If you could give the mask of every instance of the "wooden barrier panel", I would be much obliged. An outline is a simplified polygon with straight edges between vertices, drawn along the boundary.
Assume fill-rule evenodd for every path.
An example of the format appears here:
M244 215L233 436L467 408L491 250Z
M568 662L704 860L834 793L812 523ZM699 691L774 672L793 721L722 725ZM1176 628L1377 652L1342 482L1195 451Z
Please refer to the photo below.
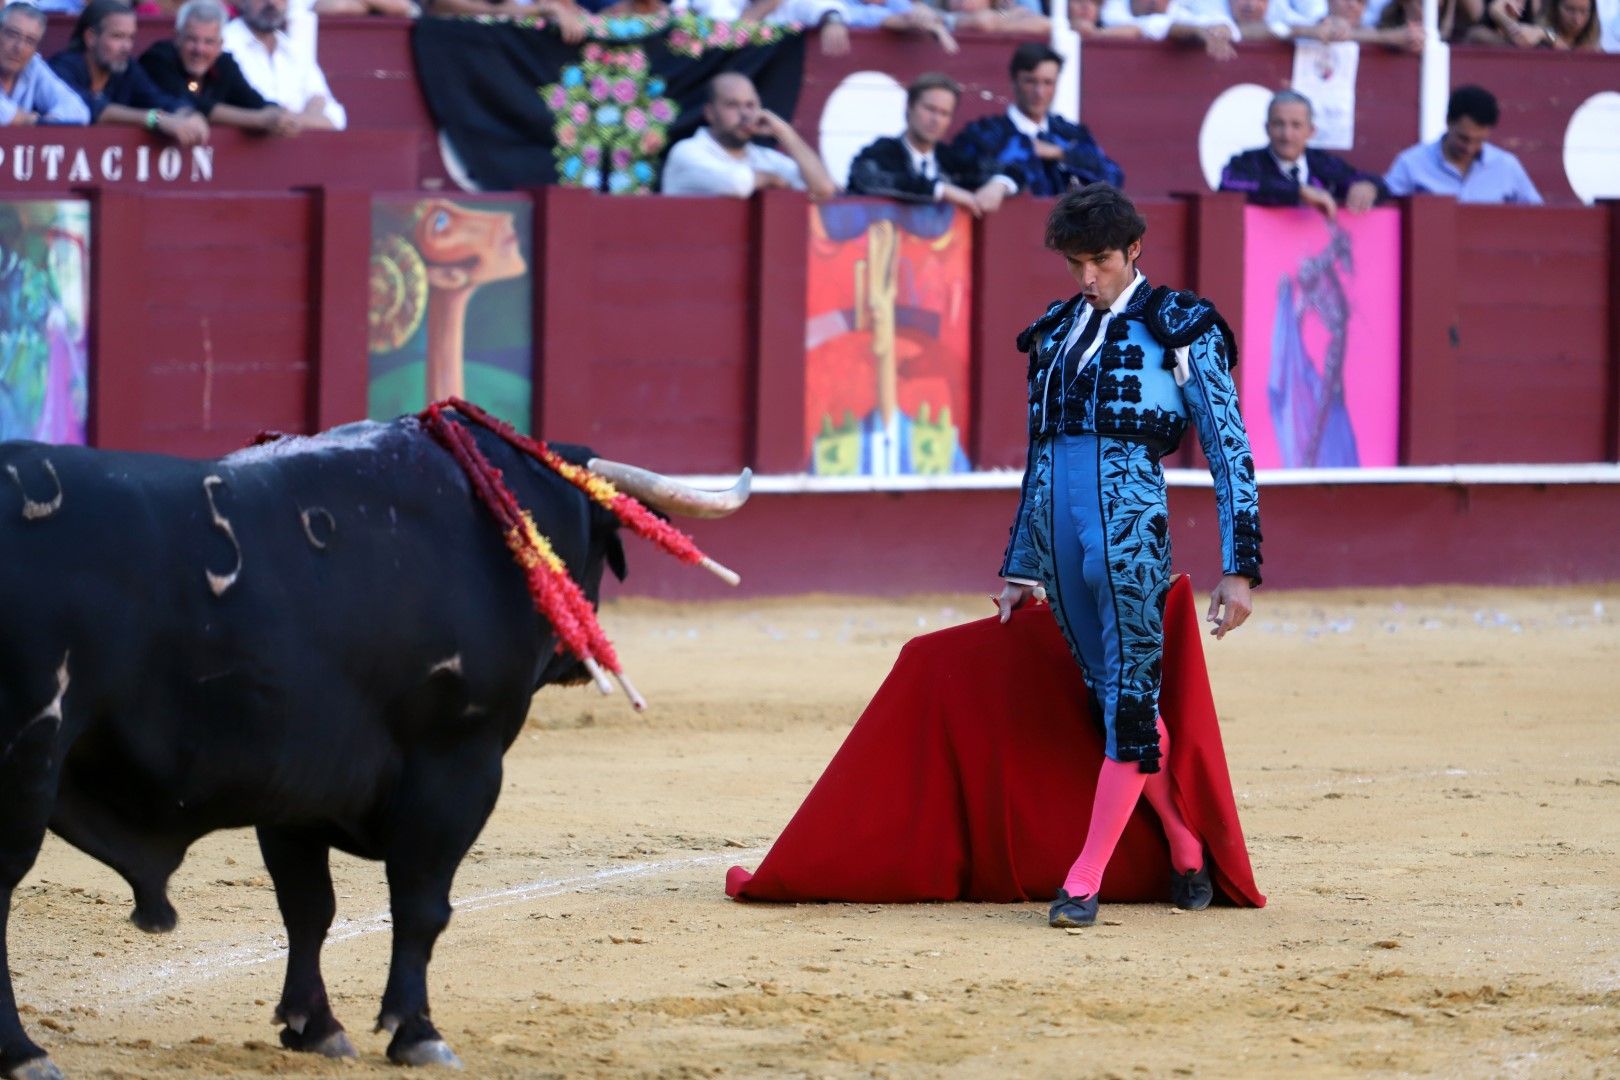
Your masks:
M1454 390L1457 435L1450 460L1468 462L1574 462L1606 460L1610 405L1607 392L1610 375L1608 309L1618 301L1610 292L1608 209L1548 208L1461 205L1456 208L1460 348Z
M717 472L744 462L750 447L753 267L753 214L745 200L622 198L553 187L538 193L546 229L535 280L559 291L540 303L542 429L548 438L585 442L609 456L650 463L667 472Z
M93 440L98 446L199 456L223 453L247 444L260 430L310 431L310 367L317 312L311 251L316 250L314 199L306 193L212 196L134 195L111 191L99 195L92 224ZM350 287L364 290L363 276ZM364 352L353 360L364 368Z

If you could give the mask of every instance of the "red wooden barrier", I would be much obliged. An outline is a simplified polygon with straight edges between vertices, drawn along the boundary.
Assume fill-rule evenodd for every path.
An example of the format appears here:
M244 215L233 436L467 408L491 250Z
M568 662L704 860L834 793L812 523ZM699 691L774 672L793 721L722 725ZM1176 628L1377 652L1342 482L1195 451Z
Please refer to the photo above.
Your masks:
M313 198L302 194L211 196L135 195L106 191L99 196L92 225L93 407L95 442L103 446L205 456L240 448L265 428L294 431L311 430L310 362L319 332L312 251L319 250ZM364 291L363 274L348 287Z
M1608 308L1618 302L1609 289L1610 253L1606 209L1548 208L1533 210L1501 206L1458 206L1457 247L1460 353L1454 392L1457 437L1450 460L1478 462L1552 462L1601 461L1607 457L1609 354Z

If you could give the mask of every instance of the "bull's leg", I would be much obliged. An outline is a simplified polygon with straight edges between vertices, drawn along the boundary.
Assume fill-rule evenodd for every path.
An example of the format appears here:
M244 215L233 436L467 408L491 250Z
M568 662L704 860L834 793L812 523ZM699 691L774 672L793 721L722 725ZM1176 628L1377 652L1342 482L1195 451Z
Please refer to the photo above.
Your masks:
M330 848L325 841L302 830L267 826L257 829L262 855L274 883L277 899L288 932L289 954L283 993L275 1017L285 1025L280 1033L283 1045L294 1050L318 1053L330 1057L353 1057L356 1053L344 1029L331 1010L320 967L320 952L336 911L329 864Z
M60 1080L62 1074L24 1030L19 1017L10 974L7 935L12 896L18 884L34 864L43 841L60 765L52 756L56 725L38 722L20 731L6 729L4 709L0 709L0 1075L15 1080Z
M499 744L486 745L440 748L413 761L400 787L401 795L393 810L386 863L394 928L390 971L378 1027L393 1033L388 1058L399 1064L460 1066L459 1060L431 1023L425 975L436 940L452 915L449 894L456 870L493 808L500 784L501 760Z
M178 916L166 893L169 879L182 862L191 838L148 832L133 825L127 817L96 799L84 782L76 782L71 769L61 785L51 823L52 829L69 843L117 871L130 884L135 902L130 921L147 933L164 933L174 930Z

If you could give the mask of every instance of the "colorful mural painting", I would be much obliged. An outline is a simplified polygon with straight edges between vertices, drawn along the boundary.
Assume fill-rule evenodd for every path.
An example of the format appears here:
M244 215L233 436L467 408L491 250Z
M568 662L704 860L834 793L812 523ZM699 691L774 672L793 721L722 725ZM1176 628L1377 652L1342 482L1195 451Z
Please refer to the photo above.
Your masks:
M805 445L809 472L826 476L939 474L968 471L969 353L972 234L970 218L948 205L912 206L851 200L812 206L807 295Z
M20 200L0 202L0 438L76 444L86 443L89 391L87 336L89 309L89 203L76 200Z
M494 198L378 198L373 201L368 323L370 360L367 415L378 420L420 410L430 402L453 396L465 397L527 432L531 427L533 286L531 278L532 207L528 201Z
M1395 466L1399 447L1401 258L1398 210L1382 209L1362 214L1342 213L1331 223L1315 211L1248 207L1245 212L1244 336L1239 374L1242 409L1258 468Z

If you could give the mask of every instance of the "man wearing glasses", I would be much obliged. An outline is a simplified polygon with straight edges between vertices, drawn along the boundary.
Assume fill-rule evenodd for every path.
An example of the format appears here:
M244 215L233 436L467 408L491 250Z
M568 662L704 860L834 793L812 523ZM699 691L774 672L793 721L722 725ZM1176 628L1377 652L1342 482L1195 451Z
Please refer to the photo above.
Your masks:
M86 125L90 119L88 105L60 79L38 55L38 47L46 28L46 15L32 4L14 0L0 9L0 124L15 125L47 124Z

